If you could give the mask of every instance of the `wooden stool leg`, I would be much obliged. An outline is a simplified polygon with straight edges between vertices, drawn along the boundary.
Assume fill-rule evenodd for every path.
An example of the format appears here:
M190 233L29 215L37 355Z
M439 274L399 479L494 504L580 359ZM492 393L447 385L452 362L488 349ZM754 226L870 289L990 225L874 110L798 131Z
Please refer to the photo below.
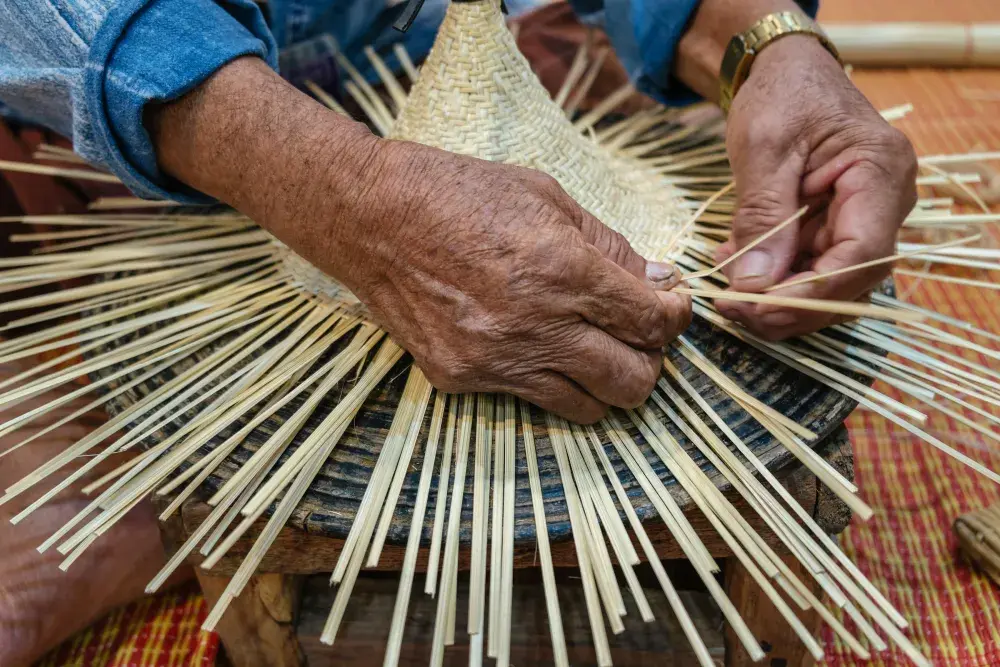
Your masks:
M765 659L759 664L771 667L812 667L816 663L799 638L736 558L727 558L725 566L725 586L727 594L765 651ZM727 626L725 641L727 667L745 667L754 664L734 632ZM812 578L794 557L789 556L782 558L794 574L820 598L820 592ZM798 616L814 633L818 631L820 618L813 610L805 612L793 606Z
M306 663L297 639L295 620L303 577L277 574L262 574L252 577L241 595L232 602L216 628L233 667L300 667ZM196 574L210 609L219 598L230 581L229 577L208 574L199 568Z

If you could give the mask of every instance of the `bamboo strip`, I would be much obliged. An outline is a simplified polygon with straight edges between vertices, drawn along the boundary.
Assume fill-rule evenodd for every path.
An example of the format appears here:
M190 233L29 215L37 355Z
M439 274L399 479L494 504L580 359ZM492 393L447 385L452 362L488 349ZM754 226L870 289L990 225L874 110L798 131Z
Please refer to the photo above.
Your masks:
M456 467L450 505L446 544L436 611L431 658L429 662L431 667L442 667L444 647L448 643L454 641L455 596L457 584L459 541L459 533L473 418L474 397L467 394L462 396L462 406L457 440Z
M504 422L506 451L505 476L503 482L504 487L503 568L501 579L502 614L498 622L502 635L498 653L498 667L510 667L511 625L513 617L513 585L515 536L514 532L516 476L516 430L517 420L515 398L510 394L504 394L505 418Z
M501 581L504 561L503 554L504 544L503 533L505 520L504 511L506 507L504 489L506 474L507 453L506 429L502 426L506 420L505 406L498 394L495 410L493 434L492 512L489 563L489 598L486 639L486 656L495 659L499 657L499 641L502 641L499 625L500 617L503 612L503 603L501 589Z
M661 424L656 434L649 427L660 424L654 420L641 419L633 412L636 424L645 435L650 435L650 445L659 444L669 448L670 453L664 461L696 502L746 570L757 583L803 642L815 659L820 660L823 654L822 648L780 596L769 580L776 576L775 564L780 561L773 553L761 552L756 559L752 553L766 546L751 539L757 535L743 525L742 518L709 481L698 471L691 478L684 474L679 474L678 465L685 458L690 460ZM741 541L733 531L740 528L750 539L746 542ZM716 496L714 502L702 494L706 492ZM666 451L653 447L661 457ZM724 520L722 516L728 516L730 520ZM725 512L717 514L721 508Z
M588 52L591 46L593 32L587 31L585 40L577 50L559 90L553 98L553 102L561 108L565 109L566 102L573 87L583 74L587 67Z
M310 387L319 382L316 392L323 395L339 381L380 339L380 335L365 327L346 348L303 381L302 377L312 364L354 326L355 320L340 321L327 316L327 320L288 357L295 361L288 361L279 373L253 392L251 396L243 400L244 404L253 405L275 387L281 386L275 399L262 409L242 428L216 447L211 454L191 466L157 491L158 495L167 495L191 477L196 478L161 516L164 521L210 473L212 469L241 444L246 436L274 414ZM295 435L292 427L288 427L285 433L272 435L278 440L273 449L283 450ZM304 409L288 421L302 424L319 404L310 405L307 400ZM275 360L283 356L289 347L296 342L296 336L292 335L273 351ZM217 493L216 502L229 493L229 489L221 488ZM304 332L312 324L308 319L300 329ZM259 449L272 450L270 443L266 442ZM241 486L240 480L230 485L230 489ZM337 326L327 334L327 328L339 322ZM249 468L257 470L256 460Z
M703 278L718 272L764 241L779 233L789 226L796 223L808 210L808 206L804 206L791 216L767 232L758 237L738 251L722 262L708 270L684 276L683 280L692 280L698 278Z
M925 316L919 312L897 310L854 302L789 297L752 293L706 289L698 289L675 287L673 292L711 299L718 299L768 304L792 308L852 316L906 322L924 321Z
M583 523L579 501L563 448L564 428L553 414L545 413L552 449L556 458L561 477L575 545L586 604L586 608L599 667L612 667L610 649L600 609L595 579L590 560L591 551L584 536Z
M679 241L687 236L693 226L699 219L714 203L727 194L734 188L736 182L731 182L711 195L697 210L686 223L679 228L671 237L665 248L659 255L663 258L669 257Z
M478 394L477 399L476 422L476 445L473 496L473 512L468 621L468 635L482 635L484 626L483 621L486 589L486 535L489 519L489 475L492 445L492 422L494 418L494 412L492 396L487 394ZM470 664L478 653L472 648L470 655ZM481 662L482 653L479 649L477 662Z
M675 536L679 533L674 529L672 520L673 510L666 512L662 505L662 500L668 497L673 501L668 493L660 494L659 489L662 485L632 439L623 437L623 429L612 416L609 421L613 428L608 430L609 435L619 454L629 467L633 475L643 488L647 496L653 503L661 517ZM716 580L712 570L704 567L703 558L694 558L685 551L711 596L752 660L756 662L764 658L764 652L737 610ZM644 470L644 474L640 474L639 470ZM661 500L658 505L657 498Z
M425 380L426 384L425 393L421 393L409 417L411 421L410 428L400 456L395 466L392 482L385 500L382 514L373 537L370 542L370 549L366 566L372 568L377 567L380 557L391 523L406 475L411 463L416 444L427 408L433 387ZM436 426L439 436L440 426L439 422Z
M614 415L610 415L601 423L621 457L627 464L631 455L634 459L635 466L629 466L657 511L689 561L693 563L697 562L697 569L711 576L719 572L719 567L679 507L676 501L638 449L634 450L629 449L635 443Z
M405 105L407 96L406 93L393 73L374 49L370 45L364 47L364 54L372 65L389 94L397 110L400 109Z
M528 470L529 484L531 491L537 545L542 575L548 622L553 652L553 663L555 667L569 667L568 656L553 567L539 473L537 455L534 442L533 427L529 405L519 400L525 458Z
M424 455L416 499L410 525L410 529L401 572L401 579L394 607L383 667L396 667L399 661L405 623L413 581L426 508L445 408L445 397L439 392L435 399L426 449Z
M135 414L142 414L141 411L163 399L167 390L177 385L182 385L193 377L203 364L199 364L161 387L158 391L152 393L132 407L59 454L53 457L6 490L6 494L0 500L0 506L27 490L86 451L125 424ZM108 455L125 444L134 442L147 434L142 430L145 425L159 417L178 403L177 399L167 407L162 408L148 417L102 455L93 458L62 483L63 487L79 478ZM229 352L228 348L222 348L218 353L205 360L208 366L221 355ZM35 502L36 506L54 495L54 489ZM212 393L207 391L198 401L206 400ZM245 326L242 322L233 328ZM212 333L211 329L204 333Z
M433 523L431 545L429 553L424 593L433 597L437 589L437 575L441 558L441 548L444 530L444 517L447 500L458 414L458 406L459 400L457 395L451 395L448 401L448 420L445 432L445 443L438 480L437 496Z
M408 53L405 47L402 43L396 43L393 47L394 52L404 71L412 83L416 83L419 77L418 71Z
M65 168L4 160L0 160L0 172L2 170L24 173L60 177L108 183L121 183L120 179L110 174L85 169Z
M583 513L581 520L585 523L577 529L585 531L584 539L590 551L590 556L595 568L595 576L612 632L617 635L624 631L624 625L621 619L627 612L610 553L607 548L604 535L593 499L592 491L578 464L574 462L575 443L572 434L572 425L567 424L568 428L563 440L563 447L578 495L579 506ZM625 565L623 561L618 561L624 570ZM614 539L608 528L609 538Z
M983 289L994 290L1000 290L1000 283L990 281L976 280L940 274L936 274L928 272L921 272L898 268L894 269L895 275L901 275L918 279L925 279Z
M753 397L741 388L719 369L713 365L692 345L682 337L679 341L681 353L735 400L753 417L772 433L795 456L835 493L849 497L857 493L857 487L813 450L795 436L799 431L789 428L789 424L797 424ZM780 427L781 435L773 432ZM862 511L862 517L867 513Z
M905 429L918 438L956 459L996 483L1000 484L1000 476L983 465L912 424L860 393L843 383L822 381ZM770 345L747 332L728 327L721 325L729 333L769 353L775 353L790 365L818 379L822 375L812 372L802 362L806 360L789 355L776 346ZM829 376L839 376L839 379L848 379L840 374L835 374L831 369L827 369Z
M642 620L647 623L653 622L655 618L641 585L633 569L640 561L611 496L607 489L590 449L591 444L584 430L580 426L570 425L574 439L567 439L571 465L575 470L576 478L587 491L590 505L597 511L600 525L604 527L612 546L617 561L641 616Z
M246 517L255 514L267 507L273 497L289 484L299 468L307 464L312 449L322 446L322 441L314 439L307 439L257 492L255 496L245 504L241 512ZM355 339L356 347L338 366L335 375L330 377L330 382L339 381L367 354L366 343L373 327L366 325L367 331L359 332ZM254 455L260 462L250 459L257 465L265 465L272 449L279 446L280 439L268 443L268 447L261 446ZM315 392L302 407L311 412L333 386L324 384L321 389ZM230 485L238 484L238 475L246 468L250 475L256 468L248 462L226 483ZM349 536L342 549L340 562L344 559L344 554L352 551L355 541ZM228 490L225 485L209 500L209 504L217 504ZM285 429L283 425L272 438L277 438L296 430L293 425ZM365 513L378 511L368 504L361 508ZM334 408L334 412L340 411L343 401Z
M45 477L118 430L125 424L162 400L177 386L182 386L214 359L229 352L220 350L218 354L214 355L168 382L112 419L72 446L35 470L32 474L24 478L6 490L8 495L12 497L26 490ZM264 317L263 313L248 322L242 322L226 328L217 325L204 333L208 335L221 328L223 334L244 326ZM6 496L0 503L6 502Z
M911 310L923 314L927 320L931 320L956 327L971 334L983 337L996 342L1000 342L1000 335L982 329L962 320L939 313L935 311L908 303L886 295L875 292L872 295L872 301L891 307Z
M103 196L96 199L88 204L88 210L93 211L101 211L124 210L152 208L167 208L171 207L182 206L179 202L168 200L151 200L134 197L127 197ZM198 206L198 204L183 204L183 206Z
M601 71L609 53L609 49L605 47L598 50L588 68L579 85L567 102L565 108L567 115L571 117L575 114L581 104L586 98Z
M593 427L587 427L587 434L596 453L601 461L605 475L612 485L621 506L653 572L656 577L681 628L689 642L701 667L711 667L714 662L702 638L664 569L661 560L640 521Z
M21 518L52 498L61 490L80 477L82 472L95 465L111 454L131 446L170 421L173 415L143 431L145 424L166 412L181 406L195 407L221 391L226 391L211 403L197 418L157 445L155 456L148 456L150 471L143 471L143 477L135 482L128 492L114 496L113 504L105 509L104 513L83 529L73 538L59 547L60 552L64 553L89 532L112 520L116 512L147 493L219 430L219 414L224 412L235 396L255 379L254 365L245 365L228 378L228 383L218 382L226 372L237 366L243 358L251 355L258 345L243 346L239 354L229 359L182 393L118 441L59 484L22 512ZM194 439L175 449L165 458L152 462L206 422L217 427L217 431L210 431L202 440ZM278 326L278 319L265 321L263 325L278 333L287 326L294 313L279 312L274 315L285 320ZM208 389L189 402L184 402L207 387ZM269 336L258 337L261 346ZM98 503L104 506L103 500L99 498ZM260 368L258 374L265 370Z
M825 273L818 273L814 275L777 284L764 289L764 293L776 290L821 280L825 280L831 277L859 270L916 256L928 251L940 250L978 241L983 237L979 234L972 236L954 240L932 246L926 246L920 250L904 252L883 258L869 261Z
M203 628L209 631L213 630L229 600L243 589L271 545L338 442L342 434L372 388L390 369L402 355L402 350L387 340L359 382L337 407L348 406L352 408L346 418L335 409L324 420L310 438L320 439L325 437L325 444L314 452L308 464L301 469L259 538L257 540L228 586L221 599L205 621ZM211 567L217 559L211 557L201 566L206 569ZM334 424L334 437L326 437ZM224 544L217 552L226 551Z
M586 128L592 127L601 119L635 94L636 90L633 85L629 83L624 85L607 97L586 114L574 122L574 126L582 131Z

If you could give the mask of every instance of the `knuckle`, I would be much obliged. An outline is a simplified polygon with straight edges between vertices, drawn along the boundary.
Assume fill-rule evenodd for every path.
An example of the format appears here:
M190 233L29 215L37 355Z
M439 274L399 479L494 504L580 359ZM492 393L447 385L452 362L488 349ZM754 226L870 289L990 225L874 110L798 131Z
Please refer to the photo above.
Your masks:
M755 118L753 125L742 142L747 150L757 154L774 155L782 154L786 151L789 141L789 133L785 118L778 114L764 114L759 118Z
M598 248L604 256L616 264L623 267L628 265L635 257L636 254L627 239L620 233L611 229L604 225L597 225L603 231L602 234L606 239L604 246Z
M783 197L779 191L769 188L759 188L745 193L741 198L739 207L734 222L734 232L741 241L754 238L767 231L782 222L785 218Z
M561 195L564 192L562 187L556 179L548 173L534 169L526 169L528 182L539 192L549 197Z
M642 346L646 349L659 349L666 343L671 328L669 314L663 304L657 298L655 306L643 309L638 314L635 328Z
M569 418L581 424L592 424L597 422L606 417L610 409L607 405L596 403L597 404L582 406Z
M446 361L434 359L423 363L421 367L428 380L438 390L449 393L467 392L476 390L471 380L473 375L465 369L463 365L452 361Z
M631 409L643 404L647 400L654 388L659 375L657 366L650 364L644 364L641 368L637 368L635 372L629 374L621 388L621 407Z

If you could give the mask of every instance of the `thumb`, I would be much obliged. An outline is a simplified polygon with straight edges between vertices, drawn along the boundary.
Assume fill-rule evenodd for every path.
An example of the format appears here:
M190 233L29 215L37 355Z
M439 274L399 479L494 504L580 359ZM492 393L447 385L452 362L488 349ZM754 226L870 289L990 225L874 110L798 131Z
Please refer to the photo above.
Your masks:
M775 168L759 160L749 160L736 174L738 193L738 208L734 217L731 241L734 252L738 252L795 214L799 207L800 171L787 161ZM758 292L783 280L788 274L799 252L800 224L794 223L750 249L723 270L734 289L739 291Z

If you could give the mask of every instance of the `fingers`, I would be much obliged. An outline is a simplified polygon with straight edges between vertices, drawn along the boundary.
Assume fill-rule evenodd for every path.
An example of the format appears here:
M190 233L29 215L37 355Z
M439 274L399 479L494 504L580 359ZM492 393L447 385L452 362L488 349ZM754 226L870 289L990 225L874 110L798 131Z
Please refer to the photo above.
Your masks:
M511 388L511 392L540 407L573 422L584 424L594 423L606 416L609 406L596 399L571 380L556 372L543 370L533 374L524 385Z
M753 333L769 341L781 340L800 335L826 327L833 323L835 316L820 312L778 307L773 305L718 300L716 306L720 313L727 318L742 324ZM807 283L776 290L772 294L781 296L809 298L812 285ZM789 282L813 276L815 273L811 271L791 276Z
M897 188L885 171L865 162L858 162L842 173L835 185L835 195L829 207L825 234L829 239L815 250L822 250L807 273L789 277L786 282L794 282L808 276L830 274L840 270L878 260L893 254L898 230L912 206L907 193ZM787 309L771 305L738 304L720 301L716 305L724 316L741 322L763 337L773 340L782 339L820 329L834 321L833 317L821 313ZM816 299L855 300L883 280L891 269L890 264L878 264L774 291L775 295Z
M729 319L740 322L752 333L768 341L778 341L806 334L855 319L849 316L783 308L761 304L753 304L726 302L725 311L718 301L717 306L722 314ZM793 297L806 295L806 285L796 285L785 289L773 293ZM854 300L860 302L869 302L871 290L867 290ZM808 272L791 277L794 280L816 274ZM736 306L730 309L729 304Z
M581 286L567 286L567 297L576 313L586 321L624 343L635 348L645 350L658 350L675 338L689 325L691 314L690 300L686 297L655 289L646 281L636 278L617 265L599 256L590 256ZM671 272L671 276L656 284L673 286L680 279Z
M633 249L625 237L609 228L588 212L577 205L572 219L582 235L584 241L597 249L601 255L626 271L639 280L644 280L647 276L647 261ZM656 264L652 270L655 278L662 281L668 277L670 270L661 264Z
M724 252L730 255L741 250L796 213L799 208L799 186L801 181L803 161L793 156L773 155L767 150L754 151L750 150L733 163L739 192L737 212L734 217L732 235ZM797 257L799 246L799 224L793 224L756 245L723 270L733 288L742 291L757 292L783 280Z
M636 350L595 327L581 323L574 333L574 343L564 351L554 369L574 381L600 402L617 407L632 408L644 402L651 392L659 375L662 356L660 350Z

